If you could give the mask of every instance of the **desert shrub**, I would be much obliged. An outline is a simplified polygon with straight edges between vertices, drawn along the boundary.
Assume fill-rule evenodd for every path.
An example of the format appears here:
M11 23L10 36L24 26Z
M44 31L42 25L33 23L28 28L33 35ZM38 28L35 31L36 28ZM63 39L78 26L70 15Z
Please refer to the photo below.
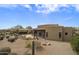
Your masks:
M23 34L22 36L19 36L24 40L26 40L26 38Z
M21 37L25 40L34 40L30 37L23 36Z
M12 50L8 47L3 47L5 48L0 49L0 54L5 55L5 54L9 54L11 51Z
M45 43L41 45L46 46L48 45Z
M3 40L4 38L4 36L0 35L0 40Z
M42 51L43 49L43 45L42 47L41 42L37 41L35 41L35 50L38 51ZM26 48L31 48L32 50L32 42L30 41L29 43L29 40L26 44Z
M32 48L32 44L31 43L27 43L26 46L26 48Z
M43 46L39 45L41 46L37 46L36 49L36 51L42 51L43 50Z
M78 54L79 54L79 35L74 36L72 37L70 42L71 42L72 49Z
M9 42L14 42L16 39L16 37L14 36L10 36L8 39Z
M31 39L33 38L30 37L26 38L26 40L33 40Z
M33 35L29 34L25 36L26 40L33 40Z
M37 41L35 41L35 45L36 51L42 51L43 49L43 45L42 47L41 42Z
M15 38L18 39L18 34L16 33L14 33Z
M6 35L7 40L8 39L10 35Z
M50 44L49 42L48 46L52 45Z

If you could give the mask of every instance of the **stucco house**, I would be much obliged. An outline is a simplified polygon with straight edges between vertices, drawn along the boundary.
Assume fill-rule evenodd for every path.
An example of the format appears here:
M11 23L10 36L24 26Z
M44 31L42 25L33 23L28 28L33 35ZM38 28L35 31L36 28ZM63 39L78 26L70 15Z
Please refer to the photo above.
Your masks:
M34 29L33 28L34 34L35 35L49 40L58 40L65 41L69 41L71 37L72 37L74 32L74 28L70 27L59 26L58 24L47 24L43 25L38 25L38 27Z

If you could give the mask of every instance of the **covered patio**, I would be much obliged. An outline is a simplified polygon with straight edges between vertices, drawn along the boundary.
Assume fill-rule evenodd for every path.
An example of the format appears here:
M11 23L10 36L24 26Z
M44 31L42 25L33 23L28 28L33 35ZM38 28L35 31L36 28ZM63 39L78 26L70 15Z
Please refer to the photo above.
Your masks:
M46 30L45 29L41 29L37 28L38 29L33 29L33 35L37 37L46 38Z

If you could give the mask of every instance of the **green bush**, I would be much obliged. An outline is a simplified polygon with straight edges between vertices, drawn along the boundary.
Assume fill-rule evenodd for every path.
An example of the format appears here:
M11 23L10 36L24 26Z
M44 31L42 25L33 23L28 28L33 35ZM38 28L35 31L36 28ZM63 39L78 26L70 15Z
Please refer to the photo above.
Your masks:
M79 35L74 36L72 37L70 43L71 41L71 45L74 51L76 51L77 54L79 54Z

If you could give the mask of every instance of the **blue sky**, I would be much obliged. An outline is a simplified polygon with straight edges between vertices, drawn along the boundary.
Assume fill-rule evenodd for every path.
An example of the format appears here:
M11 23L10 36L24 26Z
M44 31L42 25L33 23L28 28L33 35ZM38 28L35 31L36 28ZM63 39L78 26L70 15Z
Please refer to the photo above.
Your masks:
M77 26L78 28L79 24L79 5L77 4L1 4L0 7L0 27L1 29L5 28L9 28L17 25L22 25L24 27L29 26L36 27L37 25L44 24L57 24L65 26L73 26L71 27Z

